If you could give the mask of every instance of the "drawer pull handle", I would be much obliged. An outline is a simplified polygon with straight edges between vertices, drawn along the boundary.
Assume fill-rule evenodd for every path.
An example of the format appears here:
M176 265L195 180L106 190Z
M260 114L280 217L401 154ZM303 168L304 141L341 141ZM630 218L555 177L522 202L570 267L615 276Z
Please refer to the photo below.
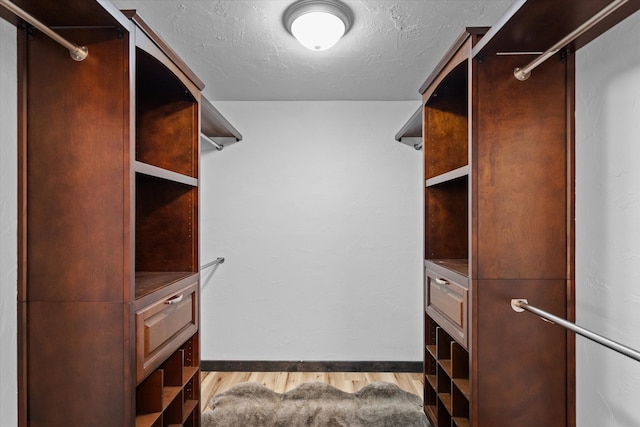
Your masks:
M449 282L447 280L440 278L435 278L436 283L442 285L449 285Z
M165 304L171 305L172 304L176 304L183 300L184 295L182 294L165 301Z

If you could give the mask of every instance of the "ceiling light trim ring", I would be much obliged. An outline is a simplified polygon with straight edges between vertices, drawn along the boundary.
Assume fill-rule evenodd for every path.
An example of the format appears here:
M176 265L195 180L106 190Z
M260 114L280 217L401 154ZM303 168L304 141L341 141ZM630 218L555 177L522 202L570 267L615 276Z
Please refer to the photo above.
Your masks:
M298 17L311 12L324 12L332 14L336 16L344 22L345 28L345 35L351 28L354 21L354 15L350 8L346 5L337 0L300 0L288 6L283 15L283 24L287 31L291 34L291 26Z

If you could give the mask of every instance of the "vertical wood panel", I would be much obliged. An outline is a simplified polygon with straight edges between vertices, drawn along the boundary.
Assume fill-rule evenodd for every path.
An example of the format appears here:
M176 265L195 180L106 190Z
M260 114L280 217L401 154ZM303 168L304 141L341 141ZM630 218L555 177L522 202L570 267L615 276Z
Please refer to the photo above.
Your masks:
M565 361L567 357L566 333L564 329L526 313L515 313L510 306L510 299L515 298L529 298L530 303L563 318L566 314L566 286L564 280L522 281L495 280L478 282L477 318L476 329L478 344L476 349L477 361L473 368L472 382L476 382L477 418L473 425L499 427L566 427L567 389L566 381L567 375Z
M478 191L478 239L477 258L479 279L505 278L534 278L557 279L566 277L567 232L566 215L567 204L566 151L566 66L555 57L541 66L529 80L522 82L513 77L513 68L523 61L523 56L486 58L478 67L478 160L477 169Z
M123 419L134 379L128 375L130 368L124 355L129 349L124 348L126 326L122 323L128 319L129 305L124 303L30 302L26 313L27 321L28 370L27 391L29 399L28 418L30 426L102 426L106 427L132 425L133 418Z
M572 322L576 321L575 301L576 297L575 268L575 220L576 216L575 203L575 83L575 55L571 52L567 58L567 98L566 115L567 137L567 150L569 154L567 158L567 195L566 199L567 207L567 261L566 268L567 272L566 293L566 304L567 308L566 319ZM576 426L576 334L567 334L567 410L568 426Z
M123 301L123 287L128 286L129 272L124 270L124 259L129 256L129 247L122 230L129 216L123 194L127 194L129 141L123 137L129 124L125 119L128 114L127 75L124 39L118 37L115 29L59 31L64 35L88 46L91 54L85 61L77 62L70 59L67 51L40 33L28 42L28 93L26 166L27 170L27 216L28 300Z

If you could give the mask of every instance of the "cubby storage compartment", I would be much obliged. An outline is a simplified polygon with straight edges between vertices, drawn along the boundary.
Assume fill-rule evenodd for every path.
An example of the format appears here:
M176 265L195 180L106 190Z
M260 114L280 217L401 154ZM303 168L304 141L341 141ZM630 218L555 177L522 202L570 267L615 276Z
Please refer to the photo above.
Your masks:
M425 384L424 397L424 410L428 417L433 420L437 420L437 407L438 399L436 390L429 384Z
M454 341L451 344L451 380L452 414L453 420L456 426L461 427L469 425L469 392L470 388L469 373L469 354L461 345Z
M425 313L424 318L424 362L423 366L424 372L424 409L431 419L437 418L437 344L437 325Z
M425 364L424 368L425 382L428 386L435 390L437 389L437 363L434 354L431 348L427 348L425 355ZM432 348L435 349L435 344Z
M452 338L442 328L438 327L437 330L437 375L437 394L438 398L437 409L437 414L439 422L445 425L449 425L451 421L452 408L451 387L451 346Z
M424 409L432 423L448 426L453 425L464 426L469 419L469 353L429 316L425 312L425 320Z
M452 416L456 426L461 427L469 425L469 401L468 396L466 396L454 385L457 383L453 382L454 386L452 388Z
M176 426L199 427L199 367L193 365L193 360L187 356L196 350L198 337L197 334L187 340L179 349L169 356L161 366L155 370L142 382L136 387L136 427Z

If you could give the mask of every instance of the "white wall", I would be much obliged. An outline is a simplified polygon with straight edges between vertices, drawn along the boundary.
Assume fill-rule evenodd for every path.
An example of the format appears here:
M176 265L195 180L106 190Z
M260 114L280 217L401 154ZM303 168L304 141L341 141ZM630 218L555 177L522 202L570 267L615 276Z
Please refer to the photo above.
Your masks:
M640 349L640 47L640 12L628 19L577 53L576 157L576 237L577 323L636 349ZM577 421L578 427L638 427L640 423L640 363L579 337L577 344Z
M400 102L219 102L215 105L243 134L244 140L219 152L204 152L201 168L202 263L223 255L227 260L214 271L205 271L202 298L202 360L236 360L421 361L422 240L421 235L421 152L393 140L394 135L420 104L416 101Z
M0 18L0 424L7 426L17 425L17 310L16 305L17 283L17 116L16 102L17 98L16 47L16 28Z

